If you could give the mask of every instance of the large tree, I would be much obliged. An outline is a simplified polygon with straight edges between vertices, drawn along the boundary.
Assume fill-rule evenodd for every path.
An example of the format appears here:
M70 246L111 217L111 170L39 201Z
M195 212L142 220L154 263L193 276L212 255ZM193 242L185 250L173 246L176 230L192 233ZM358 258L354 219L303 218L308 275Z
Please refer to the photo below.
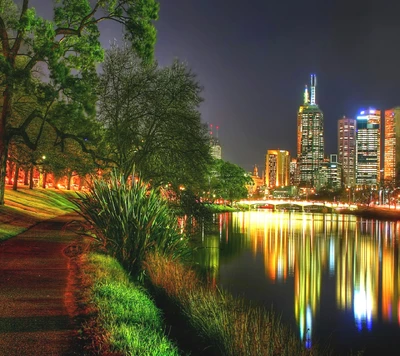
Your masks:
M210 191L211 197L222 198L231 202L242 199L247 197L248 193L246 186L253 182L251 176L243 169L237 165L229 162L217 159L214 163L213 169L210 178Z
M19 9L13 0L0 0L0 87L2 94L0 101L1 116L0 121L0 205L4 204L5 176L9 145L12 139L17 136L34 151L44 130L38 129L34 138L28 133L30 125L39 119L41 126L50 125L57 134L56 144L60 146L63 139L74 137L84 149L86 137L71 132L64 134L57 124L56 116L51 114L53 105L63 100L67 106L72 104L75 110L78 105L81 118L89 118L93 116L95 98L92 92L90 83L96 79L95 64L103 59L103 52L98 39L99 35L98 25L101 21L108 20L116 21L125 27L125 33L134 50L144 61L151 62L153 55L156 32L152 22L158 17L158 2L154 0L55 0L53 21L48 21L38 16L33 8L29 7L29 0L23 0ZM33 90L37 96L35 102L28 104L19 103L23 110L16 110L16 93L31 93Z
M134 54L130 48L114 46L106 54L99 86L99 118L105 127L106 133L105 139L109 146L110 158L128 176L134 168L141 173L141 177L155 185L170 184L176 191L183 187L196 190L204 182L205 174L211 161L209 139L206 128L201 122L198 106L202 100L200 94L202 89L186 64L174 60L173 65L161 68L155 64L146 64Z

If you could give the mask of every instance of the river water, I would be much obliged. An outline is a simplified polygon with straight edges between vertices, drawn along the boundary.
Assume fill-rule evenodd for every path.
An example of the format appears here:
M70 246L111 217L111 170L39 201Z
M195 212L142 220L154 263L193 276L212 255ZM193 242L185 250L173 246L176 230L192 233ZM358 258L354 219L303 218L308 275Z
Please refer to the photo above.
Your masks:
M290 212L251 211L216 215L212 226L203 230L197 258L201 266L210 271L210 281L236 295L273 309L298 335L307 347L317 343L331 346L337 354L355 354L363 349L363 355L400 355L400 290L399 249L400 223L367 220L349 215Z

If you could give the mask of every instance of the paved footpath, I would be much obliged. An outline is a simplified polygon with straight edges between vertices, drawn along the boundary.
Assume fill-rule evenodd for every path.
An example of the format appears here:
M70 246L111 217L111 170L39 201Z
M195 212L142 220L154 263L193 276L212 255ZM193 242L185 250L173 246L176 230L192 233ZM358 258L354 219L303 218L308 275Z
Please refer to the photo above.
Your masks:
M76 285L76 280L73 255L82 247L75 243L78 239L77 235L63 228L66 223L74 219L76 215L66 215L40 223L21 234L6 241L0 243L0 356L21 356L80 355L84 354L79 342L76 324L74 320L76 313L75 303L73 295Z

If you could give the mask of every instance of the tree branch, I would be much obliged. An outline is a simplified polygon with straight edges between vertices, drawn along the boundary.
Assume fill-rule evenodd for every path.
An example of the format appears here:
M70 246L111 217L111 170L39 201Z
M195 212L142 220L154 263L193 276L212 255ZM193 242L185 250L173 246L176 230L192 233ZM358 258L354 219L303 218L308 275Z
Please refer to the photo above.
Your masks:
M15 57L19 50L25 33L25 29L23 28L20 30L18 30L17 36L13 46L12 45L11 52L12 59L14 62ZM21 23L24 16L26 16L26 14L28 7L29 0L24 0L23 3L19 22Z

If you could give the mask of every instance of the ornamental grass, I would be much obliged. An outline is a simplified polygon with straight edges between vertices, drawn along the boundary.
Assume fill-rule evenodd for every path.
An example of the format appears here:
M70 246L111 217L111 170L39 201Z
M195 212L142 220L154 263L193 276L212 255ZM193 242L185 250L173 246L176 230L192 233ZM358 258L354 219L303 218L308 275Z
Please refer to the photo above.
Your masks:
M85 221L86 232L102 245L105 250L112 256L116 258L131 275L140 276L142 272L142 263L146 253L154 251L162 255L169 255L172 259L183 256L189 251L186 238L178 232L177 219L170 210L167 202L156 190L152 189L139 177L128 181L123 175L113 172L108 178L95 178L89 191L79 194L80 199L74 202Z

